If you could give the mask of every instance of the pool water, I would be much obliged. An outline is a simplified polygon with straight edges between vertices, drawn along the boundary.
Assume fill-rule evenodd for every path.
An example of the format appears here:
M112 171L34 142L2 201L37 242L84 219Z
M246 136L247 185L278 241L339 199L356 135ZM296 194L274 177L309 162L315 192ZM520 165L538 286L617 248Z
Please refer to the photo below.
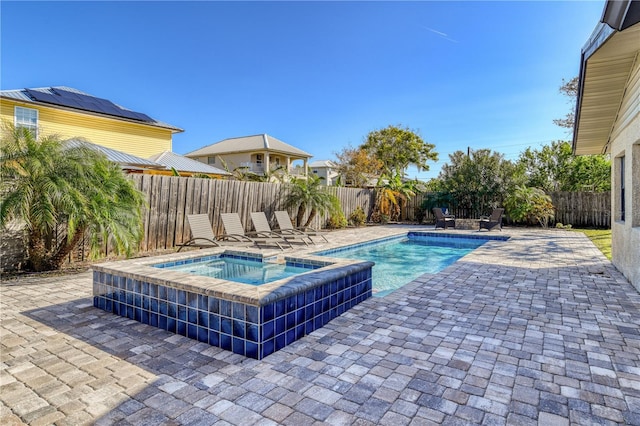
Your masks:
M175 270L188 273L253 285L259 285L289 277L310 271L311 269L302 267L292 266L286 264L266 263L255 261L224 257L220 257L209 261L193 263L168 267L166 269L171 270Z
M432 237L428 236L413 236L393 239L361 246L333 251L318 253L320 255L341 258L366 260L376 262L372 269L373 289L373 295L379 297L386 295L426 273L437 273L486 242L488 240L478 239Z

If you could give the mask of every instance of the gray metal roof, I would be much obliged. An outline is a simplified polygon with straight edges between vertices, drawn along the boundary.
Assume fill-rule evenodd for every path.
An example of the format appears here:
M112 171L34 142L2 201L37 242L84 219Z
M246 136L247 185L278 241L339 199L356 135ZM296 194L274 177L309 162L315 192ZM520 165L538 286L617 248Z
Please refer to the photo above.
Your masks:
M125 153L117 150L98 145L84 139L75 138L65 141L65 145L72 147L86 147L100 152L106 155L109 160L115 163L117 163L126 168L130 166L137 168L160 170L166 170L167 168L163 165L156 162Z
M337 164L330 160L318 160L311 162L308 166L308 167L313 168L324 168L322 167L331 168L336 168Z
M33 104L52 107L52 104L35 101L27 94L26 89L16 89L12 90L0 90L0 97L16 100ZM28 90L36 91L48 94L53 94L52 89L59 89L75 93L82 95L95 97L95 96L71 87L63 86L54 86L52 87L28 88ZM144 122L143 124L170 129L175 133L182 132L185 130L169 124L153 119L153 122ZM64 106L57 106L60 108L71 109L88 113L126 121L130 121L125 118L93 112L91 112L77 108L72 108ZM117 104L116 105L125 110L131 111L132 110Z
M150 160L161 164L169 168L173 168L179 172L200 173L208 174L229 175L231 174L226 171L192 159L183 156L169 151L166 151L149 157Z
M310 158L312 155L288 144L280 140L266 134L255 135L226 139L185 154L188 157L210 156L214 155L244 152L249 152L264 151L280 153L300 158Z

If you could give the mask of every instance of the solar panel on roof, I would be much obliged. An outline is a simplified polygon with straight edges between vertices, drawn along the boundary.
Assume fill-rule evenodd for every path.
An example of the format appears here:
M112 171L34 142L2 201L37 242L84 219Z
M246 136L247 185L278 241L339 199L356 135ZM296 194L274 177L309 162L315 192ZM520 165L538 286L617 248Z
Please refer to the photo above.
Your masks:
M53 94L29 89L24 89L33 100L58 105L99 113L146 122L154 122L153 119L145 114L124 109L120 107L108 100L88 95L73 92L58 88L51 88Z

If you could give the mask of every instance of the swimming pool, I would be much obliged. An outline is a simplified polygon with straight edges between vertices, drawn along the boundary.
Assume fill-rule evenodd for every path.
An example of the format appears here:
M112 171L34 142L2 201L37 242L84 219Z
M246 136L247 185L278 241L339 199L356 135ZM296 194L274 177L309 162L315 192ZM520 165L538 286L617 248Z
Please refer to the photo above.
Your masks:
M411 232L404 236L388 238L366 243L316 253L317 255L337 258L365 260L375 262L372 270L373 286L373 295L379 297L384 296L427 273L437 273L480 246L492 239L505 240L499 237L483 238L415 232Z

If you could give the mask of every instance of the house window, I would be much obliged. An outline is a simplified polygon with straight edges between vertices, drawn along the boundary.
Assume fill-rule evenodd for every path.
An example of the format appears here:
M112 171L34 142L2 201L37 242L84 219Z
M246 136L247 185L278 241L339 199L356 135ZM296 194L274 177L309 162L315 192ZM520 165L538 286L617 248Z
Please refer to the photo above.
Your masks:
M213 157L207 157L207 164L211 165L215 165L215 156Z
M615 159L613 174L614 180L613 184L614 196L615 220L620 221L625 221L625 208L626 200L625 177L625 156L623 155Z
M19 107L15 106L15 128L22 127L29 129L37 139L38 117L38 110L29 108Z
M263 158L262 154L257 154L256 157L256 163L258 164L262 164L263 160Z

